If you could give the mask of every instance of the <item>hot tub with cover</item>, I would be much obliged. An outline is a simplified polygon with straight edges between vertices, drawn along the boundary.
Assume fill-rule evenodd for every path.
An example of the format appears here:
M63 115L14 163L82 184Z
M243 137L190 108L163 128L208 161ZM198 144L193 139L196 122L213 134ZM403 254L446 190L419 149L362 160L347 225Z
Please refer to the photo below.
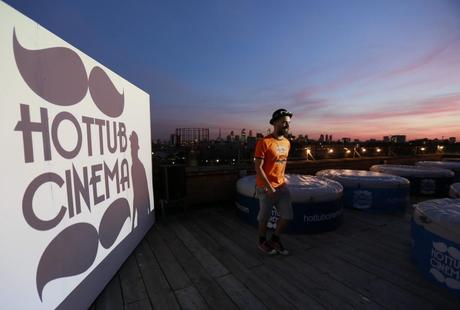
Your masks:
M371 171L395 175L403 177L410 181L411 194L431 195L446 196L448 193L450 184L452 184L454 176L454 172L446 169L433 167L427 167L404 165L394 165L385 164L381 165L375 165L370 168Z
M409 203L410 187L410 182L403 177L371 171L361 170L327 169L317 172L316 175L328 178L339 182L344 188L343 200L344 202L344 207L366 210L372 212L382 213L400 211L404 210Z
M288 174L286 176L287 185L290 191L294 216L286 228L286 233L313 233L331 230L335 229L340 225L342 217L342 205L341 201L343 190L342 185L335 181L325 178L306 175ZM236 184L237 190L236 206L239 217L251 225L258 226L257 217L259 210L259 201L256 195L255 188L256 184L254 175L239 179ZM275 228L278 219L278 215L275 208L272 208L272 215L268 224L268 228Z
M412 247L412 257L418 269L427 277L439 285L448 289L454 294L460 297L460 199L445 198L424 201L416 205L411 225Z

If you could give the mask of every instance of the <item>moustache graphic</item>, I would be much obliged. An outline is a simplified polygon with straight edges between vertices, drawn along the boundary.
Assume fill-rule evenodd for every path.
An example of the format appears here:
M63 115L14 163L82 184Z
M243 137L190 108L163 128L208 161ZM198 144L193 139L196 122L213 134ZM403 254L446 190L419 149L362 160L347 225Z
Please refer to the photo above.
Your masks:
M66 228L55 237L46 248L41 257L37 268L36 281L38 293L41 301L43 290L46 284L55 279L80 274L88 269L92 265L95 260L98 248L98 233L95 227L87 223L77 223Z
M62 47L56 47L34 50L30 50L23 47L18 41L15 28L13 31L13 47L16 63L19 71L24 80L31 89L39 96L49 102L61 106L69 106L79 103L85 96L88 89L93 100L100 111L106 115L113 118L120 116L124 108L124 93L120 94L108 76L103 69L97 66L92 69L88 78L83 62L76 52L68 48Z
M99 237L101 245L106 249L110 248L116 240L120 232L123 225L128 218L130 218L130 207L128 201L124 198L120 198L111 203L111 204L105 211L103 216L99 225Z

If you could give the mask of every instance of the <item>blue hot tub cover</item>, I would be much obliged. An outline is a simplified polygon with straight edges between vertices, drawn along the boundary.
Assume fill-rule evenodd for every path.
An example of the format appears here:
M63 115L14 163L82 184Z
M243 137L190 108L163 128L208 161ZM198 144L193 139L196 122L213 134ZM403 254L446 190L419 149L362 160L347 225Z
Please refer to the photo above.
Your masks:
M367 188L400 188L404 187L408 188L410 186L410 182L406 179L402 177L378 172L363 170L337 169L325 169L327 170L322 170L316 173L317 176L325 177L340 182L343 186L356 187L364 186Z
M406 165L397 165L383 164L381 165L374 165L370 167L370 171L378 172L400 176L404 177L423 178L433 178L454 177L454 172L450 170L441 168L429 167L414 166Z
M439 285L448 289L454 294L460 297L460 199L443 198L443 199L428 200L415 205L415 207L411 229L412 243L412 257L414 262L424 275Z
M414 218L416 222L423 225L428 230L447 239L460 243L460 199L443 198L441 199L434 199L421 202L415 205Z
M433 167L447 169L451 170L455 172L460 172L460 162L454 161L420 161L416 163L416 166L431 167Z
M446 162L460 162L460 158L444 158L443 161Z
M318 233L335 229L342 223L342 204L341 200L343 192L343 188L341 184L333 180L325 178L308 175L288 174L286 178L291 197L293 213L293 218L286 227L286 233ZM237 192L235 203L239 217L251 225L258 226L258 222L257 217L259 209L259 200L255 193L256 186L255 175L242 178L236 182ZM270 219L267 224L267 228L275 228L278 220L279 216L275 207L273 207Z
M343 188L341 184L332 180L325 178L308 175L290 174L286 174L286 182L290 191L292 202L307 202L305 201L318 202L333 201L341 198L343 192ZM249 197L254 197L255 193L255 175L251 175L242 178L237 181L237 192L242 195Z
M450 189L449 193L450 197L455 198L460 198L460 182L456 182L458 183L453 183L450 187Z

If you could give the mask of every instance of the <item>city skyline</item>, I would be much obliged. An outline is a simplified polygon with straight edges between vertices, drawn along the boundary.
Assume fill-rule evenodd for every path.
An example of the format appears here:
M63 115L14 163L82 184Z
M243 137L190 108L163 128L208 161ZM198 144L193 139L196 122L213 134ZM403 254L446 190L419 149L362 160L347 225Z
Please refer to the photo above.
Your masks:
M265 132L261 132L248 128L224 128L228 131L222 131L222 128L212 130L209 128L177 128L166 139L156 139L155 142L161 141L167 143L171 143L171 139L190 142L193 141L217 141L219 140L226 141L238 139L252 137L264 136L269 134L273 131L269 127ZM295 134L289 133L289 136L295 139L300 138L318 142L340 142L349 141L346 143L358 142L370 142L374 141L379 142L386 142L405 141L401 143L423 140L445 142L450 143L456 143L458 139L454 136L444 136L431 138L423 137L410 139L407 135L401 134L388 135L377 137L371 137L364 139L360 139L352 135L344 136L337 136L330 132L323 132L316 136L305 133L301 133ZM187 138L184 140L181 134L184 130L193 131L206 131L207 133L205 139L190 139L190 134L186 134ZM195 137L199 137L197 133Z
M195 2L165 1L126 3L79 1L5 1L11 5L148 92L151 98L152 139L166 139L179 127L210 128L212 138L221 130L240 128L266 133L271 113L280 106L294 113L291 125L292 134L318 137L322 132L331 134L336 138L349 137L363 140L391 135L406 135L408 139L460 137L460 3L455 1L390 1L374 2L362 1L340 2L273 1L235 2L207 1Z

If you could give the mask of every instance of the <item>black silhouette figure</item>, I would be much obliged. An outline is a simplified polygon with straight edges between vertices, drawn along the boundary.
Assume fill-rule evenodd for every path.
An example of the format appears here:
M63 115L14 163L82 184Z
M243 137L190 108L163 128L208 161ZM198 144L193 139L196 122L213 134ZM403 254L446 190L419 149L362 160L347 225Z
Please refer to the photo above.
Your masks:
M145 223L148 218L148 215L150 211L150 203L148 185L146 174L144 166L140 160L138 156L139 145L138 141L138 137L137 132L133 131L130 136L130 142L132 161L131 171L134 197L133 200L132 225L132 231L135 227L136 214L137 216L137 227L141 227Z

